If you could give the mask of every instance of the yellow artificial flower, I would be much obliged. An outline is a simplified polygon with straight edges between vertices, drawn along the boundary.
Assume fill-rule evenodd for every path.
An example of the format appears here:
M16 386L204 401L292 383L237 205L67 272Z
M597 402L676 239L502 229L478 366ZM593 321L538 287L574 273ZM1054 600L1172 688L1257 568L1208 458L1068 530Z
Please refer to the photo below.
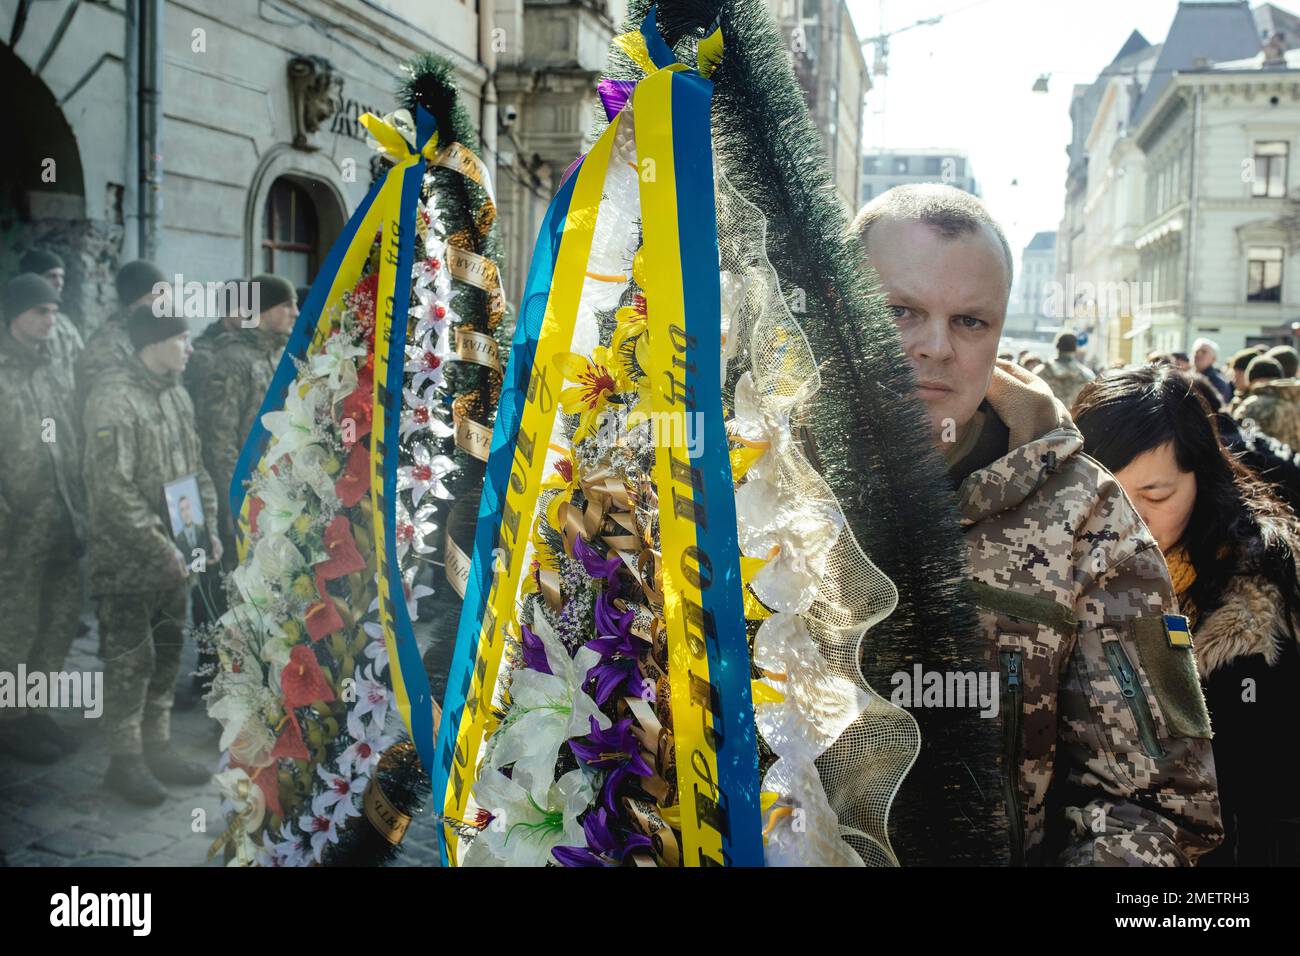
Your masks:
M589 358L570 352L557 355L552 362L565 380L580 383L562 391L559 397L561 409L567 414L580 414L580 422L574 437L575 444L594 434L611 397L632 388L625 371L607 347L597 345Z

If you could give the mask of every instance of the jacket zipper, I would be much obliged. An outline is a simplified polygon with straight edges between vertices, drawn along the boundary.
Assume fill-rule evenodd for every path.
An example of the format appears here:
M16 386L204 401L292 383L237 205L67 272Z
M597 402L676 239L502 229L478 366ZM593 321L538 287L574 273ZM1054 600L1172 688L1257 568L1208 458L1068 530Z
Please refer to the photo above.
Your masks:
M1011 866L1024 866L1023 832L1018 784L1020 772L1022 697L1021 671L1022 655L1021 651L1002 651L1001 657L1005 678L1005 688L1002 695L1002 708L1004 727L1004 751L1006 758L1005 790L1007 813L1011 834Z
M1116 679L1134 717L1144 749L1152 758L1162 758L1166 753L1160 745L1155 729L1154 719L1147 699L1130 661L1120 641L1103 642L1104 652L1111 670Z

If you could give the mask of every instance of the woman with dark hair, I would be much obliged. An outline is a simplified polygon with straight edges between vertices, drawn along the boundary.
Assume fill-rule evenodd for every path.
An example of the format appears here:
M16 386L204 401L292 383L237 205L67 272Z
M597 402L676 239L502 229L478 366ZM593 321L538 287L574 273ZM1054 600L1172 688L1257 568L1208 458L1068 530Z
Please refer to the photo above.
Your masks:
M1186 374L1170 366L1151 366L1103 374L1081 392L1071 414L1085 439L1085 451L1113 472L1163 550L1180 604L1192 627L1196 659L1214 726L1213 746L1226 836L1222 847L1202 858L1203 865L1300 865L1300 648L1296 645L1300 598L1296 556L1300 551L1300 522L1263 482L1223 450L1211 411Z

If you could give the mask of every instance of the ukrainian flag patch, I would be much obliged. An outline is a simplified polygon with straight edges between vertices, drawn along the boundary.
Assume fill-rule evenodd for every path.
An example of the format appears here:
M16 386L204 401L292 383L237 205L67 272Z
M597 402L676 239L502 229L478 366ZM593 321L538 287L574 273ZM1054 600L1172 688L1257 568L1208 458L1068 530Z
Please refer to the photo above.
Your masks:
M1168 642L1171 647L1192 647L1192 640L1188 620L1185 616L1177 614L1163 614L1164 628Z

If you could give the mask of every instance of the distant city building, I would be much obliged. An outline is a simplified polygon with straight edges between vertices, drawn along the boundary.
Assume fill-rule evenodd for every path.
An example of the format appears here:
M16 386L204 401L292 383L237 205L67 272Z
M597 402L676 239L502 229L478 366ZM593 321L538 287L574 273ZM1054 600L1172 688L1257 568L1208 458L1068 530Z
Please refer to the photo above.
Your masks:
M766 0L786 39L793 65L814 123L822 135L833 181L846 209L855 212L860 204L859 183L862 167L862 140L865 117L865 97L871 86L867 65L845 0Z
M118 264L137 257L152 258L166 275L211 282L275 270L299 285L311 282L338 233L369 187L375 157L358 116L393 111L401 61L428 51L453 63L464 106L483 139L483 156L495 184L508 300L517 303L542 213L565 168L584 150L598 99L595 86L609 43L625 17L626 0L392 0L295 0L287 6L244 0L172 0L55 4L0 0L0 79L22 135L11 139L0 166L0 272L11 275L23 250L37 245L57 250L68 264L64 303L88 333L116 306L112 279Z
M1270 3L1252 11L1246 2L1182 2L1163 45L1151 47L1137 33L1093 85L1077 88L1072 108L1075 126L1057 259L1067 328L1094 331L1109 361L1138 361L1150 350L1185 350L1202 334L1217 341L1224 355L1252 343L1290 340L1292 323L1300 314L1300 196L1290 162L1300 143L1300 20Z
M913 148L915 149L868 150L864 152L862 162L862 202L866 203L894 186L905 184L935 182L947 183L977 196L981 195L970 161L965 152L954 149L932 148Z
M1052 296L1052 286L1056 279L1055 258L1056 232L1042 231L1035 234L1022 251L1020 270L1012 300L1013 307L1008 313L1003 332L1004 336L1024 338L1038 337L1043 328L1058 325L1058 321L1045 313L1045 308L1050 307Z

